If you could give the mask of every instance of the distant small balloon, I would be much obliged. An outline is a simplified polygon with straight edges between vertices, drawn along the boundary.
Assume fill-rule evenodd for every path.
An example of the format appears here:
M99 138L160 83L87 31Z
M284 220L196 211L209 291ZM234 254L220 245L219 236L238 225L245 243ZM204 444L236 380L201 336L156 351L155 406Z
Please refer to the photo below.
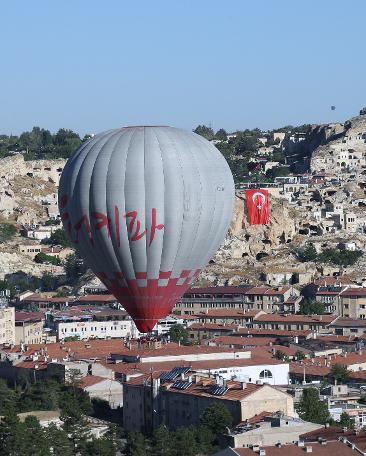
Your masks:
M335 106L331 106L331 110L333 111L337 108Z

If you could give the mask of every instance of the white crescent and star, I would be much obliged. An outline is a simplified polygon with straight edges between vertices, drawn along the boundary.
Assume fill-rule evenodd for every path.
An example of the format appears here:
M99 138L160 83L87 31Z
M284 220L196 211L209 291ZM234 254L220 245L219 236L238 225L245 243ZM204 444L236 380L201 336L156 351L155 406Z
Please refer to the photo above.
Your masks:
M254 192L252 196L252 201L255 205L256 204L256 200L255 202L256 197L260 198L261 202L260 200L259 203L255 206L259 209L261 209L263 205L264 205L266 201L266 197L263 193L259 192Z

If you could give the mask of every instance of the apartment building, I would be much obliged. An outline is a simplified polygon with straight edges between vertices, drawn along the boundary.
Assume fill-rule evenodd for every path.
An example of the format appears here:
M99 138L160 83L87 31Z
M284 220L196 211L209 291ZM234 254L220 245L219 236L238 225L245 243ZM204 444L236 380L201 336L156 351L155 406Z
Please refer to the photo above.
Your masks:
M57 340L61 341L68 337L74 337L81 340L90 338L99 339L114 338L137 337L139 334L132 320L126 312L118 309L114 309L107 307L81 306L75 306L67 310L51 312L47 313L46 325L56 333Z
M226 381L218 377L214 379L197 375L189 376L189 368L177 367L168 372L157 375L147 375L134 378L123 384L124 405L123 410L123 426L126 431L148 431L163 424L172 429L176 429L182 426L198 425L202 414L209 406L218 403L225 405L232 415L234 425L264 411L273 412L279 411L290 416L294 416L294 410L293 397L269 385L261 385L249 383L232 381Z
M253 320L252 324L254 328L262 329L269 329L293 331L294 330L308 330L320 333L324 333L329 332L329 326L337 317L333 315L296 315L286 314L282 315L274 314L262 314Z
M20 312L16 311L15 314L15 345L24 344L38 344L42 343L42 337L45 318L44 314L40 312Z
M182 315L186 314L191 315L211 309L220 309L253 310L271 312L297 312L302 298L298 290L290 286L276 286L278 287L262 286L256 287L247 285L238 287L232 286L219 287L191 288L177 303L174 308L174 312Z
M350 286L339 286L319 287L318 291L316 292L315 299L323 303L326 307L326 311L336 314L343 317L347 317L355 319L366 319L366 288L360 287Z
M1 305L0 310L0 344L8 344L12 345L15 344L15 311L14 307L9 307L6 305Z

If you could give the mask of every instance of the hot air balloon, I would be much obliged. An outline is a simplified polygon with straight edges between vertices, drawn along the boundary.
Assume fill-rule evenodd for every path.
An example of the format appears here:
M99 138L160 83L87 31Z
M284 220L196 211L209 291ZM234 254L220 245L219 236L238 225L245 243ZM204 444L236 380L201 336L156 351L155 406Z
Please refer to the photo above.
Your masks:
M165 317L212 257L224 239L233 214L234 194L234 185L230 169L220 152L209 142L199 135L172 127L158 126L137 126L110 130L95 136L82 145L68 161L62 173L59 189L59 208L64 227L70 239L83 259L128 312L141 332L151 332L159 318Z

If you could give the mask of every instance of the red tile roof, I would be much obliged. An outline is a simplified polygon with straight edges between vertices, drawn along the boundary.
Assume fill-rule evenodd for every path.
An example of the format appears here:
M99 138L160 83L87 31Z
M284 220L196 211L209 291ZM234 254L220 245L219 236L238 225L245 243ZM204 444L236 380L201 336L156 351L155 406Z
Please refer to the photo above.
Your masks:
M284 315L278 314L262 314L255 319L256 322L272 322L295 323L312 324L316 323L325 324L329 324L334 321L337 317L334 315L305 315L283 314Z
M230 309L226 309L207 309L207 311L201 311L194 314L198 318L252 318L256 316L262 312L260 311L251 310L249 311Z
M365 327L366 329L366 320L362 319L355 319L344 317L338 317L338 318L334 320L331 324L331 326L342 327L361 327L359 328Z
M84 388L84 389L99 383L109 379L107 379L103 377L91 375L87 375L81 379L81 387Z
M323 426L318 429L302 434L299 436L303 441L310 442L315 442L319 439L325 439L328 441L336 441L339 437L346 436L355 434L353 430L343 431L343 428L336 426L331 426L325 427Z
M133 356L144 358L163 356L181 356L198 354L233 353L233 349L225 347L191 346L178 346L178 344L172 343L163 345L159 348L137 348L129 349L125 347L122 340L114 339L109 340L100 340L78 341L60 343L42 344L31 344L27 345L27 350L22 354L25 356L31 356L36 353L40 354L42 347L51 359L62 359L68 356L74 359L89 359L93 358L104 359L114 354ZM20 347L18 346L8 349L3 348L2 351L10 353L20 353ZM236 353L241 352L248 352L248 350L235 349Z
M103 294L105 295L99 294L101 295L87 295L77 298L77 301L82 302L105 302L112 303L117 301L117 299L111 294Z
M155 362L133 363L119 363L115 364L110 362L102 362L102 364L117 373L123 374L136 375L153 372L167 372L175 367L186 366L190 366L192 372L205 371L229 367L238 367L260 365L270 365L283 364L283 362L273 358L272 355L266 352L252 352L252 358L215 359L196 361L173 361Z
M333 442L327 442L327 444L315 443L307 444L304 446L312 446L312 451L310 454L314 456L357 456L359 453L353 450L344 443L340 441L335 441ZM304 447L293 445L282 445L280 446L265 446L260 448L265 450L265 456L303 456L307 454ZM242 456L258 456L259 453L247 448L235 448L234 450L237 455Z
M229 346L233 345L238 346L268 346L276 342L276 338L262 337L248 337L236 336L230 335L232 336L219 336L211 339L205 340L205 343L210 344L214 344L217 346Z
M302 337L306 337L311 334L311 330L290 330L270 329L266 329L262 328L260 329L252 328L239 328L238 334L247 335L249 334L255 336L262 336L285 337L296 337L294 336Z
M303 375L304 373L304 368L305 370L305 376L308 375L321 376L325 376L329 375L330 371L330 367L329 367L322 365L321 366L315 365L308 363L303 363L291 362L289 366L289 368L290 374L294 374Z
M30 312L20 311L16 311L15 314L15 321L17 322L36 321L40 321L45 319L45 316L43 312Z
M246 293L252 287L250 286L239 287L235 286L217 286L213 287L205 287L199 288L197 287L189 289L184 295L185 298L189 295L196 294L210 294L214 295L221 294L219 295L225 294L242 295Z
M227 331L229 332L238 330L239 326L240 325L234 324L227 324L221 323L223 324L206 322L204 323L194 323L188 327L188 331L189 330L214 331L215 330Z
M276 389L269 385L261 385L249 383L245 383L245 388L241 388L241 383L236 381L226 381L227 390L223 396L217 396L210 393L210 388L216 384L214 379L206 378L201 378L197 383L195 382L188 388L184 390L173 388L172 384L168 384L167 390L171 393L189 395L214 398L221 400L240 401L254 393L264 388Z

